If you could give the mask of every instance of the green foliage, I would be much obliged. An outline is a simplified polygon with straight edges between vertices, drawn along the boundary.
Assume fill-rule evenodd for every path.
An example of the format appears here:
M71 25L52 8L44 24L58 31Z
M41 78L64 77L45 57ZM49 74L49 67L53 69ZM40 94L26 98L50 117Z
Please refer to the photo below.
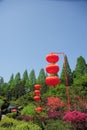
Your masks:
M26 69L23 74L23 76L22 80L25 81L28 79L28 73Z
M35 105L33 103L29 103L29 105L25 106L21 112L22 115L26 115L31 117L35 116L35 110L34 112Z
M28 123L24 123L26 122L22 123L16 126L15 130L42 130L38 125L31 123L33 122Z
M16 120L12 118L10 118L6 116L0 121L0 127L4 128L8 128L8 129L12 127L14 127L20 123Z
M65 90L66 92L66 86L63 84L61 84L55 87L49 87L47 92L43 94L43 96L41 97L46 98L52 96L56 97L60 97L61 98L66 99L66 95Z
M71 130L71 128L72 128L70 124L66 124L61 120L50 120L46 123L48 124L46 125L44 130ZM73 128L72 130L74 130Z
M14 95L15 99L16 99L21 96L25 94L24 82L23 81L19 81L21 82L17 83L14 89Z
M77 58L76 69L75 67L74 73L74 77L77 78L78 78L83 75L87 72L87 68L85 60L82 56L81 56Z
M45 80L46 76L43 68L42 68L39 73L37 81L37 83L42 84L46 83L45 82Z
M44 69L42 68L39 73L37 80L37 83L40 84L41 84L41 92L42 94L47 91L47 84L46 86L45 81L46 75Z
M0 99L0 109L4 103L3 99Z
M36 71L32 70L29 75L29 82L30 90L33 91L34 89L34 87L33 87L36 83L36 79L35 72Z
M0 130L8 130L6 129L13 130L41 130L41 129L38 125L34 124L31 122L28 123L23 121L19 121L12 118L10 118L6 116L6 117L3 118L0 122Z
M61 76L60 74L61 83L65 85L66 85L66 77L68 80L68 85L71 85L73 82L73 77L70 66L66 55L64 58L65 59L64 62L62 69Z
M80 78L76 78L75 77L73 86L72 90L75 94L81 96L83 98L87 98L87 73L85 74L84 75L79 77Z
M0 130L7 130L7 128L0 127ZM15 130L15 128L9 128L9 130Z
M5 96L6 98L7 94L9 88L8 83L3 83L1 87L0 88L0 94L1 96Z
M20 72L18 72L15 76L14 83L15 81L15 85L19 83L21 79Z
M4 80L3 77L0 76L0 87L4 84Z
M33 92L28 92L30 93L27 93L17 99L14 103L14 105L21 106L23 107L29 104L29 101L30 103L33 99Z
M14 112L6 114L6 116L8 116L10 118L16 118L17 117L17 113Z
M8 83L11 85L14 80L14 74L12 74Z
M6 98L2 98L3 102L2 106L1 107L1 108L3 112L4 113L5 113L7 108L9 104L8 100Z

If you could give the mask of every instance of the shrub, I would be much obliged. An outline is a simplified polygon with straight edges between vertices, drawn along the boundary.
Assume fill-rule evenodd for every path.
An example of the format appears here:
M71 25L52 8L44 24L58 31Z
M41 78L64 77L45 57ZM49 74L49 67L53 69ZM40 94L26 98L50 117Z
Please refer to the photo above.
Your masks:
M0 127L0 130L7 130L7 128L2 128L2 127ZM13 129L9 128L9 130L13 130ZM15 129L14 130L15 130Z
M0 125L0 130L8 130L6 129L13 130L41 130L41 129L38 125L31 122L28 123L23 121L19 121L12 118L6 117L5 117L1 120Z
M18 121L13 119L14 118L10 118L6 116L6 117L3 118L0 122L0 127L3 128L9 128L14 127L18 124L20 123Z
M33 117L35 114L34 108L34 104L30 103L30 104L23 108L22 112L21 110L21 115L26 115L30 117Z
M17 113L12 113L14 112L6 114L9 118L16 118L17 117Z
M64 103L62 102L60 98L54 97L48 97L47 100L47 104L46 104L49 110L53 112L54 111L60 109L64 107Z
M86 126L87 128L86 123L87 125L87 113L80 112L75 110L76 111L73 111L67 112L63 118L63 120L64 120L71 123L75 128L79 128L84 129Z
M38 125L31 123L33 122L28 123L24 123L26 122L22 123L16 126L15 129L16 130L42 130Z
M44 129L45 130L71 130L71 125L70 124L66 124L61 120L49 120L47 123L47 124ZM74 129L73 128L73 130L74 130Z

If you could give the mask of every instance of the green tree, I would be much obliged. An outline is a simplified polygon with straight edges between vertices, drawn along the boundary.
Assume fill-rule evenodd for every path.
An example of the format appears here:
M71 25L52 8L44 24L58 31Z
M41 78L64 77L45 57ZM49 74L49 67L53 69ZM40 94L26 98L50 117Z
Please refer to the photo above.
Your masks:
M46 86L45 81L46 75L44 70L43 67L40 71L37 79L37 83L41 84L42 87L41 90L42 93L46 92L47 88L47 84Z
M14 74L12 74L9 81L8 82L9 87L10 85L10 88L14 88Z
M1 88L0 86L0 95L6 97L9 89L8 83L4 83L2 86Z
M65 58L64 61L63 68L62 66L62 71L60 76L61 82L62 84L66 84L66 77L68 80L68 85L71 85L73 81L73 77L70 66L68 61L67 56L63 57Z
M34 86L36 83L36 78L34 69L32 70L31 71L29 75L29 82L30 90L33 91L34 90Z
M22 77L23 81L26 81L28 78L28 73L26 69L23 74L23 79Z
M75 92L73 93L77 93L76 94L81 96L83 98L87 98L87 73L85 74L84 75L79 77L80 78L74 78L74 85L73 83L74 87L73 88Z
M77 58L77 61L75 69L73 73L74 74L74 78L78 78L86 73L87 73L87 67L85 59L81 56Z
M16 99L25 94L25 89L24 82L22 80L17 84L16 85L14 89L14 98Z
M15 76L14 83L15 81L15 85L19 83L21 79L20 72L18 72Z
M10 78L9 83L12 83L14 79L14 74L12 74Z
M4 81L3 77L0 76L0 85L1 87L4 83Z
M12 74L9 81L8 80L8 84L9 88L8 86L7 97L7 98L9 102L12 98L13 96L14 98L14 93L15 83L14 74Z
M27 92L29 92L30 88L29 90L29 82L28 73L26 69L23 74L22 82L24 82L25 90Z

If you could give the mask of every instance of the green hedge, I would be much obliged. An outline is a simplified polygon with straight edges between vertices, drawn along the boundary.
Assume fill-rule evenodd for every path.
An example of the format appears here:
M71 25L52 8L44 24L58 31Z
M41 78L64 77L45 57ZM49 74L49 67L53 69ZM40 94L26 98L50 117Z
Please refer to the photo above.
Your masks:
M67 124L65 123L61 120L49 120L46 125L44 130L74 130L70 124Z
M6 116L6 117L3 118L0 122L0 130L8 130L6 129L11 130L42 130L38 125L33 123L34 122L29 122L19 121L12 118L10 118Z

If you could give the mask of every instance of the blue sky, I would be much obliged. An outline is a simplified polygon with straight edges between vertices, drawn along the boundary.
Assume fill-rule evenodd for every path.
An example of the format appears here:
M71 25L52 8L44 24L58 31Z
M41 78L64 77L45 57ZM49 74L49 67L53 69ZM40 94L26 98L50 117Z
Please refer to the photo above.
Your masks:
M85 58L85 59L87 63L87 1L85 0L75 0L77 1L69 0L37 0L0 0L0 77L1 75L6 83L9 80L12 73L15 75L17 72L21 72L21 78L23 73L27 68L28 74L33 68L35 71L36 76L38 76L38 74L41 68L45 68L48 63L46 62L45 58L48 53L53 52L63 52L67 55L70 66L73 71L75 68L77 57L82 56ZM62 68L63 58L61 54L60 56L60 60L58 64L59 64L60 68L60 73Z

